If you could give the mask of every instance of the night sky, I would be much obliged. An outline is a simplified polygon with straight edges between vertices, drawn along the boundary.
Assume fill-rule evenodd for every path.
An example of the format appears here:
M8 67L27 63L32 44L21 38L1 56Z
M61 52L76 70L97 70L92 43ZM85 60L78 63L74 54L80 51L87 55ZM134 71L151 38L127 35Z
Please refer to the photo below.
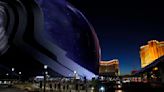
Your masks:
M72 4L80 10L82 11L82 13L86 16L93 26L94 27L99 39L102 52L102 60L104 60L119 59L120 63L120 66L121 74L129 74L132 70L136 69L140 69L140 59L139 50L140 46L147 44L147 41L152 40L156 40L163 41L164 39L164 11L163 13L164 8L160 7L162 6L160 2L153 2L149 1L149 2L144 1L140 2L136 2L130 1L132 2L125 2L124 0L118 1L114 0L69 0Z

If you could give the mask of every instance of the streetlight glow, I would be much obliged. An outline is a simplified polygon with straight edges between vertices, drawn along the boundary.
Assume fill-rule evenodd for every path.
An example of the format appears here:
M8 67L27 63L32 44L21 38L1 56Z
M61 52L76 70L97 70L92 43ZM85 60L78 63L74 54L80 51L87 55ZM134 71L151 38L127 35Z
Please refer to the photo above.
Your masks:
M44 65L44 69L47 69L49 67L46 65Z
M16 70L14 69L16 68L12 68L12 71Z
M23 73L19 72L19 76L20 75Z
M6 73L6 77L7 76L10 74Z
M105 92L105 87L101 86L103 87L100 87L100 92Z
M48 73L46 70L45 74L47 75Z
M78 73L76 72L78 71L74 71L74 74Z

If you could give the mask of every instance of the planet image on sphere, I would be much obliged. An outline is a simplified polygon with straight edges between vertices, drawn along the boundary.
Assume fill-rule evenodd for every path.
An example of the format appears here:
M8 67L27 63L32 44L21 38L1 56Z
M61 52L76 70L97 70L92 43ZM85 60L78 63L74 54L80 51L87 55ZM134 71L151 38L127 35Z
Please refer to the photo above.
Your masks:
M9 58L5 60L4 58L8 57L12 57L14 52L13 61L21 63L22 67L26 67L26 65L30 65L34 71L32 72L36 72L41 70L43 65L47 65L50 70L56 74L63 76L68 77L72 76L75 72L81 77L85 77L88 79L90 79L96 75L98 75L98 67L100 56L100 48L97 36L92 26L82 13L68 2L64 0L19 0L21 1L13 0L6 0L4 6L6 12L9 12L7 18L10 25L8 29L12 29L12 31L5 33L9 36L6 42L10 41L9 42L9 50L4 53L1 57L4 61L6 65L10 60ZM24 60L16 57L24 57ZM1 20L1 15L0 18Z
M90 77L90 78L94 76L94 74L98 74L98 70L99 54L100 49L97 37L95 32L92 26L91 25L81 12L68 3L69 2L58 0L49 0L48 2L44 0L37 0L44 13L44 19L45 29L43 33L40 33L40 36L45 37L40 42L42 43L43 40L48 40L47 42L49 41L50 44L54 44L54 46L57 47L56 50L57 55L61 54L59 55L63 56L56 61L57 62L58 62L63 66L68 68L68 72L71 71L70 73L76 70L78 74L82 76ZM50 48L47 44L43 43L42 45L46 45L44 46L51 49L51 52L54 48L50 46Z

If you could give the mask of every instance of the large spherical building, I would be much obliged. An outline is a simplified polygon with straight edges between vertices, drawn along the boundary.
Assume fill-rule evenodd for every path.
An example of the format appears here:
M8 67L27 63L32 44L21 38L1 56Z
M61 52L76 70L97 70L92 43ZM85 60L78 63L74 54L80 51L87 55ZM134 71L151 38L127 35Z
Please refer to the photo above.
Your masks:
M14 53L13 63L14 62L20 63L20 66L23 66L22 62L26 63L30 65L35 62L33 65L37 65L40 67L35 70L40 70L41 65L47 65L50 70L60 75L68 77L76 71L79 76L84 77L84 76L89 79L98 74L98 68L100 53L100 49L97 37L95 32L92 26L80 11L64 0L0 0L0 38L2 38L5 40L0 40L1 45L0 48L0 52L1 54L0 59L5 61L5 58L10 57ZM21 56L29 59L28 61L23 59L17 59ZM33 66L34 70L37 67ZM9 62L11 61L8 59L6 60ZM24 54L19 55L23 52ZM28 69L25 70L28 71Z

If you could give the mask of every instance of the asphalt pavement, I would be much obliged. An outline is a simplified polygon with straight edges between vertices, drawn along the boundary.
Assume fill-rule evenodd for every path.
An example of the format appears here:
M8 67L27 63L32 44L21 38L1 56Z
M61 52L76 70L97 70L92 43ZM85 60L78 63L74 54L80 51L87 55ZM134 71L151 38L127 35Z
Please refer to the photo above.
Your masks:
M0 92L26 92L28 91L24 91L14 88L0 88Z

